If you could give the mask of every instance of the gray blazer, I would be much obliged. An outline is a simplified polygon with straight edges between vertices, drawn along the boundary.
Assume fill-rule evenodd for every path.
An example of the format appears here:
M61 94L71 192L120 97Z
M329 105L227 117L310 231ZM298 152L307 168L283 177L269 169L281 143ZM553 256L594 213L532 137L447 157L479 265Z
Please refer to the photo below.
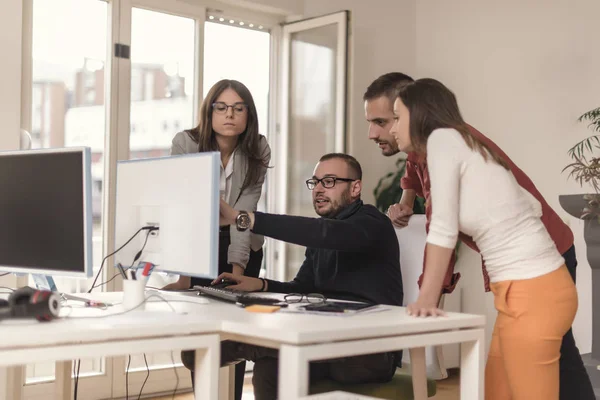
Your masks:
M238 210L251 211L256 211L258 200L260 199L262 186L264 182L267 168L263 168L262 172L257 183L248 187L242 192L241 191L248 169L248 161L247 156L240 151L236 151L233 162L234 168L229 203L234 208ZM245 268L249 259L250 249L257 251L261 248L264 242L264 237L250 232L251 231L239 232L233 224L230 228L231 243L228 250L228 263L235 263ZM198 153L198 144L194 142L187 132L183 131L176 134L172 141L171 155L178 155L194 153ZM270 161L271 151L266 139L263 135L260 135L260 141L259 146L261 156L268 162Z

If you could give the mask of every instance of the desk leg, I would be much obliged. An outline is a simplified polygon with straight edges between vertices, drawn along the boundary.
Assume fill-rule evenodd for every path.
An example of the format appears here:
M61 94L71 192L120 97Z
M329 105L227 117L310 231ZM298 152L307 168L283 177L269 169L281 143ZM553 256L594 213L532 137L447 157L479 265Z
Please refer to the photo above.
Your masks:
M278 395L279 400L293 400L307 396L309 391L309 362L306 358L302 356L300 347L286 345L282 345L279 351L278 386Z
M195 366L195 379L194 398L197 400L214 399L218 399L220 355L220 341L219 336L215 335L207 339L207 348L196 349Z
M483 329L476 329L474 333L476 332L477 340L461 343L460 379L460 391L462 400L482 400L484 397L484 345L485 335Z
M9 393L8 392L8 367L1 367L0 370L0 400L6 400L10 398L11 397Z
M24 374L25 368L22 366L18 366L14 367L0 367L0 400L21 400L23 397L23 392Z
M409 348L411 367L411 371L413 388L414 400L424 400L428 398L426 364L425 355L425 347Z
M71 379L72 361L64 361L60 362L55 362L55 400L69 400L73 397L71 389Z
M235 365L229 365L231 366L221 367L219 373L219 400L234 400L235 390L231 389L235 387Z

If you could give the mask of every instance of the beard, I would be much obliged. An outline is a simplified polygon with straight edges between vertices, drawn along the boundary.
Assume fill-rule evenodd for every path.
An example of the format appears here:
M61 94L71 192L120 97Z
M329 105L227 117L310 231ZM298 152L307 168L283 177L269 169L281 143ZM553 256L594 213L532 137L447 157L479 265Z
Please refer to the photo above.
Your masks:
M376 143L379 144L384 144L387 146L381 149L382 153L382 155L388 157L396 154L400 151L396 142L395 141L391 142L387 141L380 141Z
M313 201L313 206L317 214L322 217L327 218L333 218L338 215L340 211L349 205L352 201L350 194L350 187L348 187L341 195L340 201L328 199L329 203L328 207L322 209L318 209L316 201Z

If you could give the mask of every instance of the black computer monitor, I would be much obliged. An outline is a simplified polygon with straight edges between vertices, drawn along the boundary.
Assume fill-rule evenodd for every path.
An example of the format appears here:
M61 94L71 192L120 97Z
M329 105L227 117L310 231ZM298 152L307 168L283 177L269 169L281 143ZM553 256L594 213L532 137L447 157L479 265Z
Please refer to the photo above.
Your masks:
M24 151L0 152L0 270L7 271L79 277L92 277L92 222L91 199L91 154L89 148L61 148Z

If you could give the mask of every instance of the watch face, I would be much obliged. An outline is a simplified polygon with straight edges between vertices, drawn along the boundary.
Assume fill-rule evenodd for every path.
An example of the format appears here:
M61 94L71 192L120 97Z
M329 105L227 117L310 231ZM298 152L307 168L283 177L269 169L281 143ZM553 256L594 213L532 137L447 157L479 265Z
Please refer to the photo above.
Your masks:
M246 213L240 213L237 218L237 224L238 228L242 229L246 229L249 227L250 223L250 218L248 214Z

